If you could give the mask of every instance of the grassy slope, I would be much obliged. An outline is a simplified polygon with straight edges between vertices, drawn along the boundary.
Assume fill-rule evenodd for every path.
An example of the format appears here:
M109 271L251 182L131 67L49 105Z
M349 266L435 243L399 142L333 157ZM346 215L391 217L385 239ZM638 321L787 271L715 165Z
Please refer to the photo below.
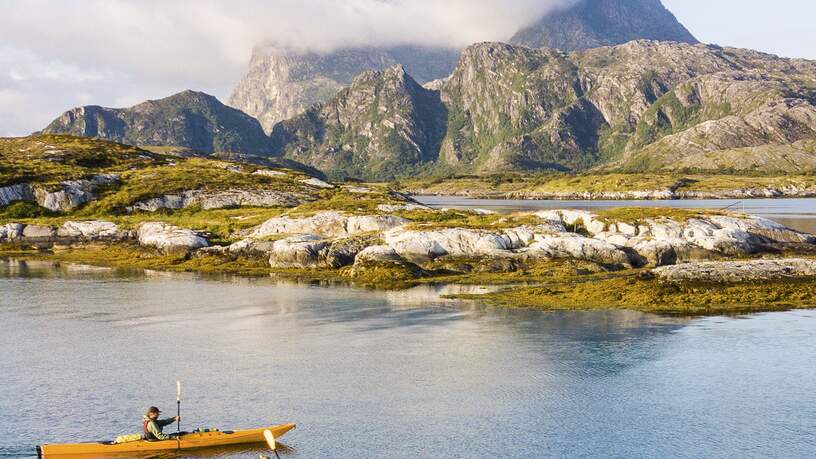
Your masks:
M519 194L540 195L557 194L650 191L660 191L672 188L679 192L726 192L734 190L760 188L781 188L789 186L813 189L816 193L816 175L772 176L682 174L657 174L653 173L633 174L611 173L609 174L563 175L551 174L511 174L481 177L469 176L446 178L426 178L398 182L397 186L403 190L419 194L467 194L489 196L495 196Z

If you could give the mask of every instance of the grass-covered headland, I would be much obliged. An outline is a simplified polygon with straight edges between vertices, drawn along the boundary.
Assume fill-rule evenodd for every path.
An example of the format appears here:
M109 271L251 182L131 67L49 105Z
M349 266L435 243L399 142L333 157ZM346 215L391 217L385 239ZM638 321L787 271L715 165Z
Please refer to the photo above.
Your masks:
M383 184L326 183L306 171L208 158L180 157L99 140L51 135L0 140L0 256L127 268L226 273L344 282L374 288L403 288L425 283L458 283L504 285L500 291L474 298L496 305L547 309L629 309L659 313L698 315L816 307L816 238L746 215L688 209L613 209L595 213L565 210L501 215L484 212L428 209ZM660 178L644 176L639 185L650 187ZM570 179L589 184L586 177L556 179L568 188ZM609 175L606 179L626 182L629 177ZM525 186L538 179L527 176ZM807 182L811 177L791 178Z

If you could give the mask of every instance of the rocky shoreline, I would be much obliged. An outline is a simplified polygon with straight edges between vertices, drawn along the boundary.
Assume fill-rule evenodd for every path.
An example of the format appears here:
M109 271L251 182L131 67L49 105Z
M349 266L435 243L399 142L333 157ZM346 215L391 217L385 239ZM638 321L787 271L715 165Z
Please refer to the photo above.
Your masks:
M486 192L474 190L433 191L425 189L407 189L402 191L411 196L448 196L477 199L554 200L576 201L583 200L607 200L611 201L636 200L701 200L716 199L811 198L816 197L816 188L781 187L777 188L752 188L714 191L672 190L668 189L660 190L609 191L597 192L584 191L562 192L515 191L503 192Z
M159 257L172 255L188 271L205 265L211 270L249 263L267 273L285 272L306 277L332 277L379 288L393 288L397 283L494 281L504 276L515 281L554 282L579 279L588 275L636 276L661 284L689 285L702 283L727 285L793 277L816 282L816 237L756 216L718 212L644 216L633 219L630 214L608 215L572 210L553 210L500 216L471 211L455 211L470 224L442 224L432 221L451 211L424 208L415 204L388 207L393 213L358 214L326 210L305 216L278 216L244 232L239 240L228 244L214 244L207 234L158 221L144 221L132 228L123 228L109 220L66 221L60 225L10 223L0 226L0 247L38 250L44 253L81 253L95 246L128 247L136 258L151 260L138 253L145 250ZM571 267L565 271L545 271L565 263ZM414 222L409 212L422 212L424 218Z

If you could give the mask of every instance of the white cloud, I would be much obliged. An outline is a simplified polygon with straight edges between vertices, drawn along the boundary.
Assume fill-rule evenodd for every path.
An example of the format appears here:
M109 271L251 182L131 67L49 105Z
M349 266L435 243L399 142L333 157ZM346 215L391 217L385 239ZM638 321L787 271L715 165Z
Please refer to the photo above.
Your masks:
M127 106L148 98L159 98L187 88L206 91L224 99L245 70L253 45L270 41L291 47L322 51L345 46L366 45L417 44L463 46L477 41L505 39L521 26L538 18L548 9L574 0L164 0L0 0L0 70L0 90L6 95L0 99L0 133L22 135L38 129L66 109L91 102L98 105Z

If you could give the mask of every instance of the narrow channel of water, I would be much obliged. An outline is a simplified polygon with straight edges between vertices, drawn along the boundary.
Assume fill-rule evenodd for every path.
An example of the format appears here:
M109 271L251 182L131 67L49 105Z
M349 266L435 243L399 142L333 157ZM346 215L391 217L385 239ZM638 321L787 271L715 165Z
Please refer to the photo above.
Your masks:
M424 204L436 207L461 208L481 208L501 212L526 211L557 208L590 210L619 207L674 207L678 208L731 209L765 217L800 231L816 233L816 198L788 199L702 200L520 200L498 199L475 199L447 196L418 196L414 198Z

